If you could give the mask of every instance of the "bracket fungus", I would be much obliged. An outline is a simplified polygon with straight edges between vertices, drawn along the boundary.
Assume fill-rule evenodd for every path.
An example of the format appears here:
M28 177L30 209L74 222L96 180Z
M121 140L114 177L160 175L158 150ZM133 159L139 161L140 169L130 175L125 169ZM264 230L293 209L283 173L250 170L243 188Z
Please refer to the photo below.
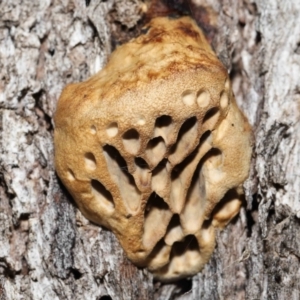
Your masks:
M187 17L172 19L160 17L152 20L144 34L119 47L111 56L108 63L104 69L84 82L66 86L58 102L55 118L55 161L57 173L75 200L79 208L88 219L113 231L131 261L140 267L147 267L158 280L169 281L196 274L209 259L215 246L215 229L224 227L239 211L243 195L242 185L248 175L251 155L251 128L246 119L236 105L227 70L218 59L195 22Z

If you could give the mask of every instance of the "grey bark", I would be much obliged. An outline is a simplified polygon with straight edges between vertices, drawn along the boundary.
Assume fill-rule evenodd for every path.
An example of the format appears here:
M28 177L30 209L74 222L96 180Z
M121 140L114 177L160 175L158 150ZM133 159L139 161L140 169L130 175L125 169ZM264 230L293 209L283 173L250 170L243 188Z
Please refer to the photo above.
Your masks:
M211 259L202 272L192 278L173 284L163 284L153 281L151 274L145 270L136 268L127 259L112 233L87 221L81 214L55 174L53 159L53 116L57 100L62 89L67 83L84 80L102 68L115 44L114 36L119 30L125 38L130 37L142 15L140 0L38 0L1 0L0 5L0 114L1 118L0 171L0 299L120 299L300 299L300 235L299 231L300 203L300 1L256 0L193 0L199 4L211 7L217 14L217 32L212 43L218 55L230 72L237 100L253 126L255 134L255 146L250 177L245 184L246 200L239 216L224 230L218 233L217 246Z

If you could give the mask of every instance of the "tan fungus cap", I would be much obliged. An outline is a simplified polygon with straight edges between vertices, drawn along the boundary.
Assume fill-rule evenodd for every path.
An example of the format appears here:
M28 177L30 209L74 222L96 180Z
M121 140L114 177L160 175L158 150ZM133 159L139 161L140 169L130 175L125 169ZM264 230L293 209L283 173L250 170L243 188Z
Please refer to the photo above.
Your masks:
M138 266L148 267L158 279L169 281L196 274L208 260L215 246L215 228L224 226L238 213L243 193L242 184L248 175L251 155L251 129L246 119L237 107L231 87L227 71L215 55L200 29L189 17L179 19L157 18L152 20L144 34L117 49L111 56L107 66L100 72L84 82L67 85L58 102L55 118L55 161L57 173L75 200L83 214L89 219L112 230L117 236L129 259Z

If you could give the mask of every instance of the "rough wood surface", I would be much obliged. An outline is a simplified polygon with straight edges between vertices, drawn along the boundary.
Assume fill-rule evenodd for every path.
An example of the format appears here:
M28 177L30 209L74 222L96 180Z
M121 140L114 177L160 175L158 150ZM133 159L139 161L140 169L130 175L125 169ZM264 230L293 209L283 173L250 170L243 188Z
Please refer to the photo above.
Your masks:
M243 0L196 0L192 2L216 12L216 34L212 35L212 43L219 57L230 71L237 100L255 129L256 142L251 175L245 186L247 198L240 214L224 231L218 234L217 247L211 260L204 270L195 277L172 284L153 283L151 274L135 267L128 261L113 234L88 222L80 213L55 174L53 163L53 116L57 99L63 87L69 82L82 81L103 67L112 49L135 33L142 16L140 0L24 0L1 0L0 5L0 108L1 124L0 159L0 299L220 299L300 299L300 293L300 236L299 232L300 204L300 81L300 1L263 0L257 1Z

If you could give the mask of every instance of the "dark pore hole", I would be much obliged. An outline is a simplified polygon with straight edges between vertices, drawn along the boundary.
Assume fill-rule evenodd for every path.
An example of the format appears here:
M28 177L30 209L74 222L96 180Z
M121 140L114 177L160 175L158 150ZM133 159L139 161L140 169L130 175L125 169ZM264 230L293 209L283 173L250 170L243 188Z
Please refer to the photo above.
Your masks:
M193 128L197 122L197 118L196 117L192 117L190 118L184 122L180 129L178 134L176 143L174 144L170 150L170 155L174 153L177 149L178 145L182 139L184 135L189 133L193 131Z
M195 250L199 251L199 246L195 236L193 235L187 235L184 240L185 241L179 242L175 242L172 247L171 257L177 256L181 256L182 255L189 250Z
M165 159L164 159L160 162L159 163L152 172L152 176L156 176L159 173L165 168L168 161L166 157Z
M197 122L197 118L195 117L191 117L193 118L190 118L184 122L180 129L178 136L177 141L179 141L185 133L189 131L196 123Z
M94 154L90 152L86 153L84 154L86 155L84 155L86 159L90 160L91 161L95 164L96 164L96 160Z
M156 257L161 251L166 244L165 243L163 237L155 246L151 252L149 256L150 261L151 259Z
M135 129L131 129L127 131L123 134L123 139L128 140L138 140L139 138L139 134Z
M167 228L167 232L168 232L174 228L181 225L180 223L180 219L178 214L174 214Z
M162 137L158 137L151 139L148 143L146 149L146 150L150 150L154 148L162 141L164 142L164 141Z
M139 157L135 157L135 164L142 169L149 169L149 167L147 163L143 158Z
M219 110L217 107L214 107L209 110L207 112L204 118L203 119L203 123L204 123L215 115Z
M189 164L193 161L197 154L197 149L198 151L197 147L193 152L180 163L175 166L174 167L171 173L171 180L173 181L179 177L183 171L184 170L188 167Z
M121 155L117 149L112 146L108 145L105 145L103 148L103 149L111 158L113 160L117 163L119 167L124 173L129 174L128 171L127 164L125 160Z
M91 185L94 190L102 196L108 201L112 203L113 207L114 207L113 197L112 196L110 192L97 180L93 180L95 179L91 180Z
M200 163L202 166L204 162L213 158L217 158L222 156L222 152L218 149L217 148L213 148L209 150L203 157L200 162Z
M217 204L211 214L212 216L217 213L229 202L233 200L242 197L237 193L236 189L232 189L228 191L227 192L221 200Z
M159 127L159 128L168 126L172 124L172 118L170 116L164 115L162 116L157 118L155 123L155 127Z
M108 145L105 145L103 148L104 151L117 163L119 167L126 176L128 179L130 185L135 186L136 186L133 176L129 173L127 166L127 164L125 160L121 155L117 149L112 146Z
M169 208L167 203L159 196L154 192L150 195L150 196L147 203L145 210L145 218L153 208L156 208L160 210L168 210Z
M112 179L118 187L120 192L121 196L126 203L129 210L135 211L138 209L140 202L140 191L138 190L133 176L129 173L126 161L121 155L117 149L110 145L105 145L103 148L103 152L107 165L107 167Z
M208 131L204 132L200 139L200 147L204 142L204 141L208 139L211 134L211 131L210 130L206 130Z

